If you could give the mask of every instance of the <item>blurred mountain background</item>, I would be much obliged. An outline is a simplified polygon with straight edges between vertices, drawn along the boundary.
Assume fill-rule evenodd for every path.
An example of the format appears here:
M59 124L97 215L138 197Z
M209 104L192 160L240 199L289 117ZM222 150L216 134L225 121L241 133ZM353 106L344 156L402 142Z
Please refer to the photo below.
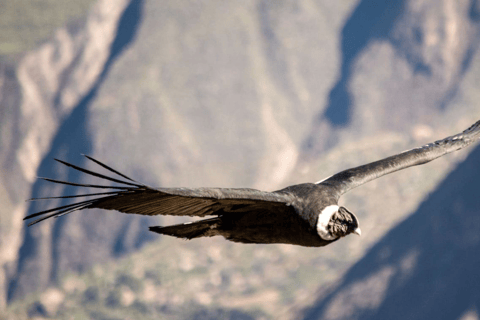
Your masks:
M26 228L23 216L67 201L25 202L27 198L76 193L75 189L37 180L37 175L80 182L94 182L52 161L56 158L99 170L80 155L88 154L145 184L166 187L250 187L274 191L290 184L318 181L340 170L365 163L460 132L480 118L480 3L476 0L340 0L154 1L148 0L0 1L0 10L0 298L0 319L44 318L145 319L367 319L479 319L478 227L480 206L477 197L479 147L471 147L428 164L390 175L349 192L340 202L361 218L362 238L350 236L325 248L306 248L283 245L248 245L229 243L222 238L185 241L148 233L148 226L185 221L170 217L142 217L98 210L79 212Z

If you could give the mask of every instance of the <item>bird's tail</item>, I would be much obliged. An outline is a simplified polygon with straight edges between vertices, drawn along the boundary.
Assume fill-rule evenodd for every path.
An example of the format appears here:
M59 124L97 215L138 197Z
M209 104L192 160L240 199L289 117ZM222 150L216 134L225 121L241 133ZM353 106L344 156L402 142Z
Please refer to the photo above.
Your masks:
M219 217L214 218L206 219L194 222L189 222L182 224L175 225L162 227L163 226L154 226L149 228L149 230L157 233L186 239L190 239L202 237L208 237L215 236L220 234L218 228L220 225L221 221Z

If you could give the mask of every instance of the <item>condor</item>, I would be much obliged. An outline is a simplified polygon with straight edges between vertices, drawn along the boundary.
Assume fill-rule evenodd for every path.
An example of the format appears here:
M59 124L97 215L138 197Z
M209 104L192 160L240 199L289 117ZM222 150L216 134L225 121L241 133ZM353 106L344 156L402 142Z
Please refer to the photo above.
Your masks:
M381 160L343 171L316 183L308 183L290 186L277 191L267 192L245 188L153 188L135 181L93 158L85 157L120 177L115 178L87 170L60 160L55 159L62 164L90 175L116 183L115 185L100 185L80 184L44 178L40 178L51 182L86 188L96 188L108 190L104 192L58 197L38 198L29 200L40 200L58 198L85 198L89 199L29 215L25 219L41 217L28 225L31 225L52 217L58 217L78 210L98 208L142 215L171 215L175 216L212 217L203 220L168 226L154 226L149 229L156 233L189 239L221 235L231 241L245 243L281 243L314 247L324 246L352 233L361 234L358 219L352 212L343 207L338 206L338 200L343 194L356 187L387 174L413 166L424 164L446 154L463 148L480 139L480 120L461 133Z

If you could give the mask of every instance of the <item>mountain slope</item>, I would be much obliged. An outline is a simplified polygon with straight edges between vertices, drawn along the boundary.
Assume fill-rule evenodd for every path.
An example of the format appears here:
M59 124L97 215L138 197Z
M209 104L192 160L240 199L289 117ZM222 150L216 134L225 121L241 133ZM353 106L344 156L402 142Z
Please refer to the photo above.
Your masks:
M49 151L56 132L85 94L89 91L99 75L109 53L109 48L114 36L119 16L126 5L126 1L100 1L91 7L91 14L86 17L80 28L70 28L66 26L57 30L48 41L32 52L25 52L17 64L13 65L0 61L0 135L1 164L0 179L0 198L5 205L0 208L0 265L2 266L0 274L0 309L5 308L8 292L12 290L12 281L18 278L18 263L21 258L20 248L25 240L22 219L29 208L24 201L30 197L33 184L43 158ZM49 263L37 263L32 280L32 286L49 283ZM37 242L43 244L43 253L51 252L49 240ZM40 246L32 246L33 251L42 251ZM49 233L48 227L39 233ZM41 276L37 271L41 269L45 270Z
M36 175L75 180L79 177L52 162L53 156L82 165L79 153L88 153L136 179L154 186L253 187L271 190L291 184L319 180L341 170L396 153L463 130L480 117L477 99L479 70L477 2L447 0L403 1L399 7L376 7L379 1L271 1L267 0L194 2L134 0L130 1L98 1L79 28L59 30L52 39L10 68L3 68L2 99L1 136L1 203L0 247L2 295L13 304L60 282L66 273L82 274L96 263L102 264L138 249L151 237L146 226L176 222L171 218L140 218L107 211L87 211L70 215L25 230L20 218L55 202L26 204L22 200L34 196L73 193L72 188L59 188L33 180ZM362 219L363 238L348 238L322 250L280 246L266 247L235 246L215 238L205 242L168 242L173 247L170 260L181 259L188 253L214 248L223 264L212 261L193 270L200 276L192 284L198 294L187 297L208 308L220 304L227 309L231 301L240 301L242 311L254 305L274 317L293 316L296 308L312 301L315 290L335 280L391 227L415 209L422 200L467 153L459 152L426 165L382 178L346 195L341 201ZM341 122L331 118L337 81L351 100ZM236 292L238 257L255 269L249 283ZM185 261L163 269L174 282L183 277L180 267L189 267ZM375 8L390 13L362 32L364 17L377 16ZM169 294L181 297L184 289L171 285ZM274 274L300 280L295 285ZM390 208L389 216L378 216L379 210ZM218 283L219 275L232 282ZM160 246L169 239L156 237Z

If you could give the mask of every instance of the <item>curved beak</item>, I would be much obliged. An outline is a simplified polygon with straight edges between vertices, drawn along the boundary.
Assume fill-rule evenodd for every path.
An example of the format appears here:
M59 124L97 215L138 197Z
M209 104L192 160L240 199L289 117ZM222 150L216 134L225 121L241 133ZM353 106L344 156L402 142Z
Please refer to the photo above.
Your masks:
M351 212L347 210L352 216L354 220L354 222L357 227L354 229L353 233L359 236L361 236L361 229L359 227L359 223L358 219L355 214L354 214Z

